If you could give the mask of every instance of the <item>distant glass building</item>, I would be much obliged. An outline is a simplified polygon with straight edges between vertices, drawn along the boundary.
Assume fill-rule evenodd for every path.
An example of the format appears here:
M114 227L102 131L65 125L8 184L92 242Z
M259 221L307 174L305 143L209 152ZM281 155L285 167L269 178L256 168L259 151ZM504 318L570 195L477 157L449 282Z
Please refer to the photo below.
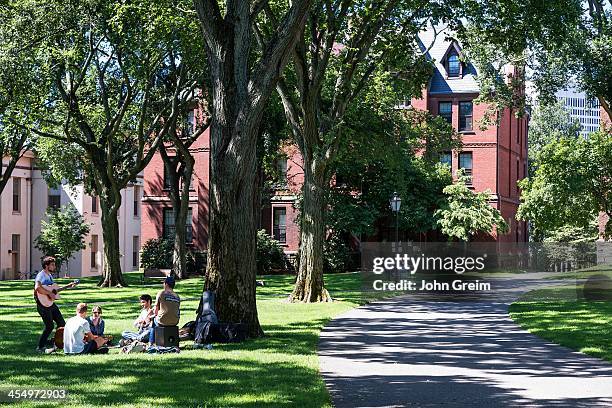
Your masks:
M565 90L556 93L558 100L562 101L573 119L578 120L581 126L580 134L585 137L592 132L600 131L600 105L598 99L591 99L587 98L586 94L582 92L578 92L571 90Z

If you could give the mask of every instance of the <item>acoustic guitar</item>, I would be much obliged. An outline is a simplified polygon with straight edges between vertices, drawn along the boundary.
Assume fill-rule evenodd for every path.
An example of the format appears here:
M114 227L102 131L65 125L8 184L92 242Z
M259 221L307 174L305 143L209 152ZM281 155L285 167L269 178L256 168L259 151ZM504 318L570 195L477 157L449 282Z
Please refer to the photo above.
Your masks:
M42 289L43 288L53 293L49 294L49 295L41 293L35 290L35 295L42 306L49 307L53 305L55 301L60 298L58 293L66 289L70 289L79 284L80 281L77 279L71 283L62 287L59 286L55 283L51 285L42 285Z
M55 346L59 349L63 349L64 345L63 337L64 331L64 327L58 327L55 333L54 338L54 342ZM103 341L98 341L99 345L105 344L113 340L113 336L111 335L107 335L109 336L94 336L96 339L101 338L105 340Z

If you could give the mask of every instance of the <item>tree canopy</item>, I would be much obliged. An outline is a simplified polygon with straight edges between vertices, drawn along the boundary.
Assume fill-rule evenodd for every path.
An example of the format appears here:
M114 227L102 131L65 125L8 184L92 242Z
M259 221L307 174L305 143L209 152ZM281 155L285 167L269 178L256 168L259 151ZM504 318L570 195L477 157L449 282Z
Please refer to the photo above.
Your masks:
M442 233L449 237L449 241L456 239L466 241L478 233L491 234L495 232L499 234L507 233L509 228L500 211L489 204L490 191L474 192L467 185L467 177L460 173L456 182L444 188L443 192L448 198L448 202L440 209L435 212L437 223Z
M569 226L580 233L592 233L594 222L600 211L612 215L612 189L609 181L612 176L612 136L608 133L590 133L589 138L563 138L552 141L544 147L538 156L536 163L537 167L533 176L518 183L522 190L521 203L516 217L531 221L534 240L544 240ZM608 222L607 235L610 234Z

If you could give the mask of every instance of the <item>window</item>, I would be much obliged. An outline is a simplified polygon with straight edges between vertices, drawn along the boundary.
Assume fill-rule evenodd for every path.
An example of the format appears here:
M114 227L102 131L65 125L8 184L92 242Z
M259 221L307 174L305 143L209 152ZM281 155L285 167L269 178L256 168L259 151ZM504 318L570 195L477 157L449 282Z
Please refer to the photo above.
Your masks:
M167 239L174 239L176 235L176 223L174 215L174 210L171 208L165 208L163 214L163 237ZM186 228L186 243L189 244L193 241L192 216L192 209L189 207L188 211L185 228Z
M134 217L139 217L140 213L140 187L138 186L134 186L133 191L133 213Z
M91 238L91 243L90 247L91 251L90 258L90 265L91 269L96 269L98 266L97 262L98 250L98 235L92 235Z
M283 158L284 159L279 159L277 163L277 168L279 180L279 184L282 186L286 186L287 182L287 159Z
M459 131L472 131L473 106L471 101L467 102L460 102L459 107Z
M281 243L286 243L286 208L284 207L273 208L273 234L274 238Z
M452 156L451 152L444 152L440 154L440 163L447 165L450 167L452 167Z
M17 177L13 177L13 202L12 204L13 208L13 212L20 213L21 211L21 178Z
M59 188L49 188L48 195L48 208L51 209L59 209L61 205L61 201L60 190Z
M516 177L517 181L520 180L520 164L519 159L517 159L516 164L517 164L516 171Z
M91 207L91 213L93 214L97 214L98 212L98 197L96 196L92 196Z
M132 258L132 261L133 267L137 269L139 266L139 257L140 243L139 236L133 236Z
M195 131L196 124L195 117L195 112L196 111L192 110L188 112L187 117L185 121L185 127L186 135L189 136L193 135Z
M447 122L452 124L452 102L439 102L438 108L438 112L439 116L443 117Z
M172 187L170 177L170 168L168 164L169 163L164 162L164 181L163 179L164 185L164 189L169 189Z
M20 248L20 235L18 234L12 234L11 247L11 252L19 252Z
M19 278L20 268L20 258L19 254L20 250L20 234L12 234L11 238L11 257L13 273L13 278Z
M467 178L467 184L472 184L473 166L472 152L463 152L459 154L459 168L463 169L464 173Z
M448 60L448 76L451 77L459 77L460 75L460 63L458 55L454 53L453 53L449 55Z

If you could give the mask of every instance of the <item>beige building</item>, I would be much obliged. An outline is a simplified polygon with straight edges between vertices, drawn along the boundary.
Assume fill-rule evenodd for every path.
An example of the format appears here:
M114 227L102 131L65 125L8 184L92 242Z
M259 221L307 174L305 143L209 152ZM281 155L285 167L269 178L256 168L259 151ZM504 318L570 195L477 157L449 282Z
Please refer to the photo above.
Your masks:
M40 262L43 255L34 246L34 241L41 231L41 221L45 219L47 208L67 205L75 207L90 226L90 232L85 239L86 247L83 251L78 252L63 271L74 277L93 276L101 274L103 266L103 255L104 245L102 237L100 206L99 199L86 194L82 186L63 185L58 188L50 188L45 181L40 170L34 168L34 155L28 152L19 162L0 197L0 280L11 279L24 279L41 269ZM119 212L120 246L122 250L121 263L123 271L138 270L139 254L141 244L140 231L142 184L142 176L137 182L122 191L122 205ZM8 161L5 157L3 169Z

